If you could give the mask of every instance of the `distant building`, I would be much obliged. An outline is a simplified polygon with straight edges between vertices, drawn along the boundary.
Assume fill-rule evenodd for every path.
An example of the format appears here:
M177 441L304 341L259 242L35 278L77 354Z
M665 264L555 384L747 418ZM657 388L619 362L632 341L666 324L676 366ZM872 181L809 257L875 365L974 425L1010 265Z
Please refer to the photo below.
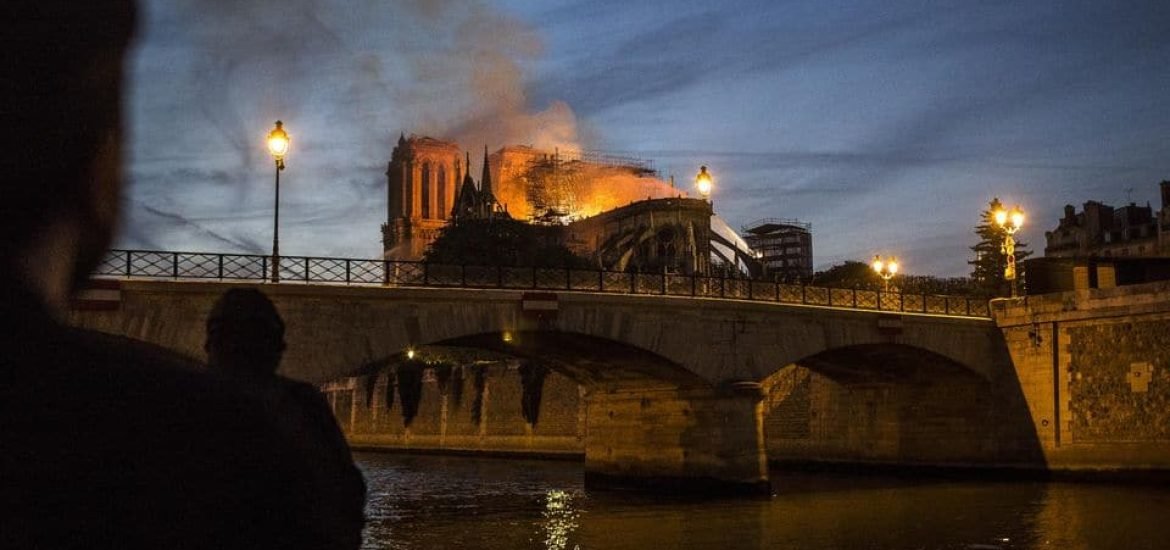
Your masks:
M751 223L743 227L741 233L743 237L753 250L760 254L759 260L764 266L769 277L784 280L810 279L813 272L813 255L811 225L794 219L765 218Z
M1162 181L1160 185L1162 203L1161 209L1155 212L1150 205L1139 206L1133 203L1123 207L1116 208L1094 201L1084 203L1082 211L1078 213L1073 205L1066 205L1064 213L1056 229L1046 232L1045 256L1055 258L1126 257L1170 257L1170 181Z
M1106 288L1170 280L1170 257L1155 258L1123 257L1067 258L1044 257L1025 260L1025 274L1027 294L1040 294L1078 290Z

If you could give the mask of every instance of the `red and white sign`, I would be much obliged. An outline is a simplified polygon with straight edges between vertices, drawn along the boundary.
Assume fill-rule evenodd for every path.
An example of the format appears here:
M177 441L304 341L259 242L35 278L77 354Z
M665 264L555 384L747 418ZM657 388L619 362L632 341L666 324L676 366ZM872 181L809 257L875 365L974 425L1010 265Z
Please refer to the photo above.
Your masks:
M73 298L71 302L71 309L85 311L110 311L119 309L121 304L121 284L119 280L105 279L89 279L82 287Z

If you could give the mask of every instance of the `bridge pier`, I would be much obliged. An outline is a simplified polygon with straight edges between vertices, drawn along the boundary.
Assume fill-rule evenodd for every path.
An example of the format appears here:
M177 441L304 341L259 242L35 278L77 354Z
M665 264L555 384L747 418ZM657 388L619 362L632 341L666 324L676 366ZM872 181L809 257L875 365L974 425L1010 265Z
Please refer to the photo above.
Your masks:
M770 495L763 425L763 402L758 383L742 383L716 390L706 389L626 389L607 391L595 390L586 396L585 481L588 486L641 488L673 493L708 493Z

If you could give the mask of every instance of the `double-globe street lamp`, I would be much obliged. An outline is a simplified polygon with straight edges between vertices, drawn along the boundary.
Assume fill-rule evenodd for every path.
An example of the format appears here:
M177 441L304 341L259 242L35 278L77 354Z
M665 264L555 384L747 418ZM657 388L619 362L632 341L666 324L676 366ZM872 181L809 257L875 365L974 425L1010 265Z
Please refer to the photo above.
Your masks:
M267 147L275 162L275 189L274 212L274 226L271 273L270 280L274 283L278 283L280 279L279 266L280 262L279 247L279 210L280 188L280 173L285 167L284 158L289 150L290 139L283 127L282 121L278 120L275 124L275 128L267 135Z
M996 210L993 214L993 218L997 226L1001 228L1005 234L1001 250L1005 257L1006 262L1004 270L1004 278L1010 282L1011 298L1017 297L1018 291L1015 245L1014 235L1023 226L1025 219L1024 211L1017 204L1009 211L1002 208Z
M890 257L888 260L883 258L879 255L875 255L871 267L883 280L884 285L883 290L889 292L889 281L899 272L900 265L896 257Z

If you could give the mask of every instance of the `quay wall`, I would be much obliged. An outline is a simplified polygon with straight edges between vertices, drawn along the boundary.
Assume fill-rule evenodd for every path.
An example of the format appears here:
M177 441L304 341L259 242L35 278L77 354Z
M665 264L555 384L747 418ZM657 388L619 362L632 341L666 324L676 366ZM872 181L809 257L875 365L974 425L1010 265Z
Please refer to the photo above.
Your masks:
M387 389L393 382L386 372L346 378L325 384L323 389L351 446L360 449L488 454L511 454L584 458L584 404L581 387L563 375L551 373L544 379L536 423L531 423L523 416L522 403L525 390L517 363L499 363L475 368L483 371L479 375L471 368L454 368L447 383L442 385L432 369L424 370L416 415L407 424L402 397L397 389L388 398Z
M1030 413L1050 470L1170 470L1170 283L1164 282L1102 289L1090 289L995 301L991 310L1003 332L1020 384L1028 398Z

